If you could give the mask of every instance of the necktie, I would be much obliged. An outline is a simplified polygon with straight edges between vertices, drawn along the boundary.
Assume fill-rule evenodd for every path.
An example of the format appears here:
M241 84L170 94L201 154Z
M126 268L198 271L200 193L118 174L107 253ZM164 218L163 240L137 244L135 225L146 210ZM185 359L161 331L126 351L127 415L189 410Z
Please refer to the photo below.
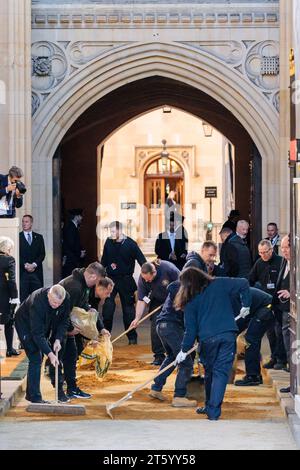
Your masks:
M29 245L33 244L32 243L32 238L30 233L28 233L27 236L27 240Z

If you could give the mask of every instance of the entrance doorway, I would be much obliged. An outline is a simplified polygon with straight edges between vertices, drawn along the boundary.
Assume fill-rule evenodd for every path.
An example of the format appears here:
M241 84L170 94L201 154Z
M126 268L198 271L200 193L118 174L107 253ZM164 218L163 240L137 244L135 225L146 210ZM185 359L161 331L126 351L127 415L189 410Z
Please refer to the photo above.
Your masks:
M183 216L184 209L184 172L181 166L173 159L167 159L165 162L163 158L158 158L150 163L146 169L144 178L145 196L145 205L147 209L147 228L148 238L155 238L157 235L165 230L165 210L168 197L171 191L175 191L175 201L180 207L180 211Z

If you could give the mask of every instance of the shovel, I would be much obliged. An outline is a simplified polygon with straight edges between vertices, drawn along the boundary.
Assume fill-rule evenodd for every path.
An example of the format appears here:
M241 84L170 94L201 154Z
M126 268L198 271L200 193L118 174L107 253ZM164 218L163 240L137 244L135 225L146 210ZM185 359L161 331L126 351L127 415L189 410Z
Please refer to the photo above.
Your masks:
M110 418L113 419L112 410L118 407L127 401L132 398L135 393L141 390L147 385L152 382L161 375L173 367L176 366L176 360L170 364L153 377L147 380L147 381L140 385L135 388L125 396L118 401L112 404L106 405L106 411ZM197 349L198 345L196 345L186 353L189 355Z
M138 326L157 312L162 308L162 305L161 305L149 313L138 322L137 325ZM112 341L112 345L113 344L135 328L131 327L129 327L129 328L116 338Z

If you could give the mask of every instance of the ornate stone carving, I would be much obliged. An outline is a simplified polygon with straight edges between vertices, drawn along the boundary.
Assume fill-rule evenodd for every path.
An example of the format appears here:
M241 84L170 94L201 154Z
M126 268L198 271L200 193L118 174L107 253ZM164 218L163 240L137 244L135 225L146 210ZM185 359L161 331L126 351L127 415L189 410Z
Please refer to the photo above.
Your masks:
M33 116L39 107L41 103L40 97L39 97L37 93L32 92L32 116Z
M68 64L66 56L64 52L57 44L46 41L40 41L33 44L32 49L32 87L34 91L43 92L49 91L58 85L66 77L68 70Z
M41 77L46 76L50 76L52 72L52 62L51 57L32 57L32 74Z
M277 68L277 62L274 58L279 57L279 43L275 41L264 41L254 45L248 52L245 62L245 70L249 79L257 86L266 90L275 90L279 88L279 71ZM272 70L272 74L268 73ZM278 67L279 69L279 62Z
M78 41L71 44L68 49L68 53L71 61L73 65L79 66L83 65L91 61L100 56L104 53L110 49L119 47L125 43L118 42L102 42L98 41L96 42Z
M192 177L197 177L199 176L196 171L196 163L195 146L168 146L169 158L172 158L178 162L185 169L187 166L189 169ZM143 168L149 163L157 157L161 156L162 146L145 146L141 147L135 147L135 166L133 174L131 176L136 178L140 175Z
M242 43L237 41L205 41L201 42L183 42L183 44L187 44L191 46L209 53L215 56L229 64L237 64L241 62L243 57L244 48Z

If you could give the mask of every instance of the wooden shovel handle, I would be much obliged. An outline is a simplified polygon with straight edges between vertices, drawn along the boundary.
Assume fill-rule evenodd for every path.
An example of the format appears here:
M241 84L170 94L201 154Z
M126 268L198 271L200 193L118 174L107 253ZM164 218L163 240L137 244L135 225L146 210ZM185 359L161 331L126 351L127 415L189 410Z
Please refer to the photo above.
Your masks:
M138 326L157 312L162 308L162 305L161 305L149 313L138 322L137 325ZM126 335L126 334L134 329L136 329L132 327L129 327L129 328L116 338L112 341L112 345L113 344L121 338Z

